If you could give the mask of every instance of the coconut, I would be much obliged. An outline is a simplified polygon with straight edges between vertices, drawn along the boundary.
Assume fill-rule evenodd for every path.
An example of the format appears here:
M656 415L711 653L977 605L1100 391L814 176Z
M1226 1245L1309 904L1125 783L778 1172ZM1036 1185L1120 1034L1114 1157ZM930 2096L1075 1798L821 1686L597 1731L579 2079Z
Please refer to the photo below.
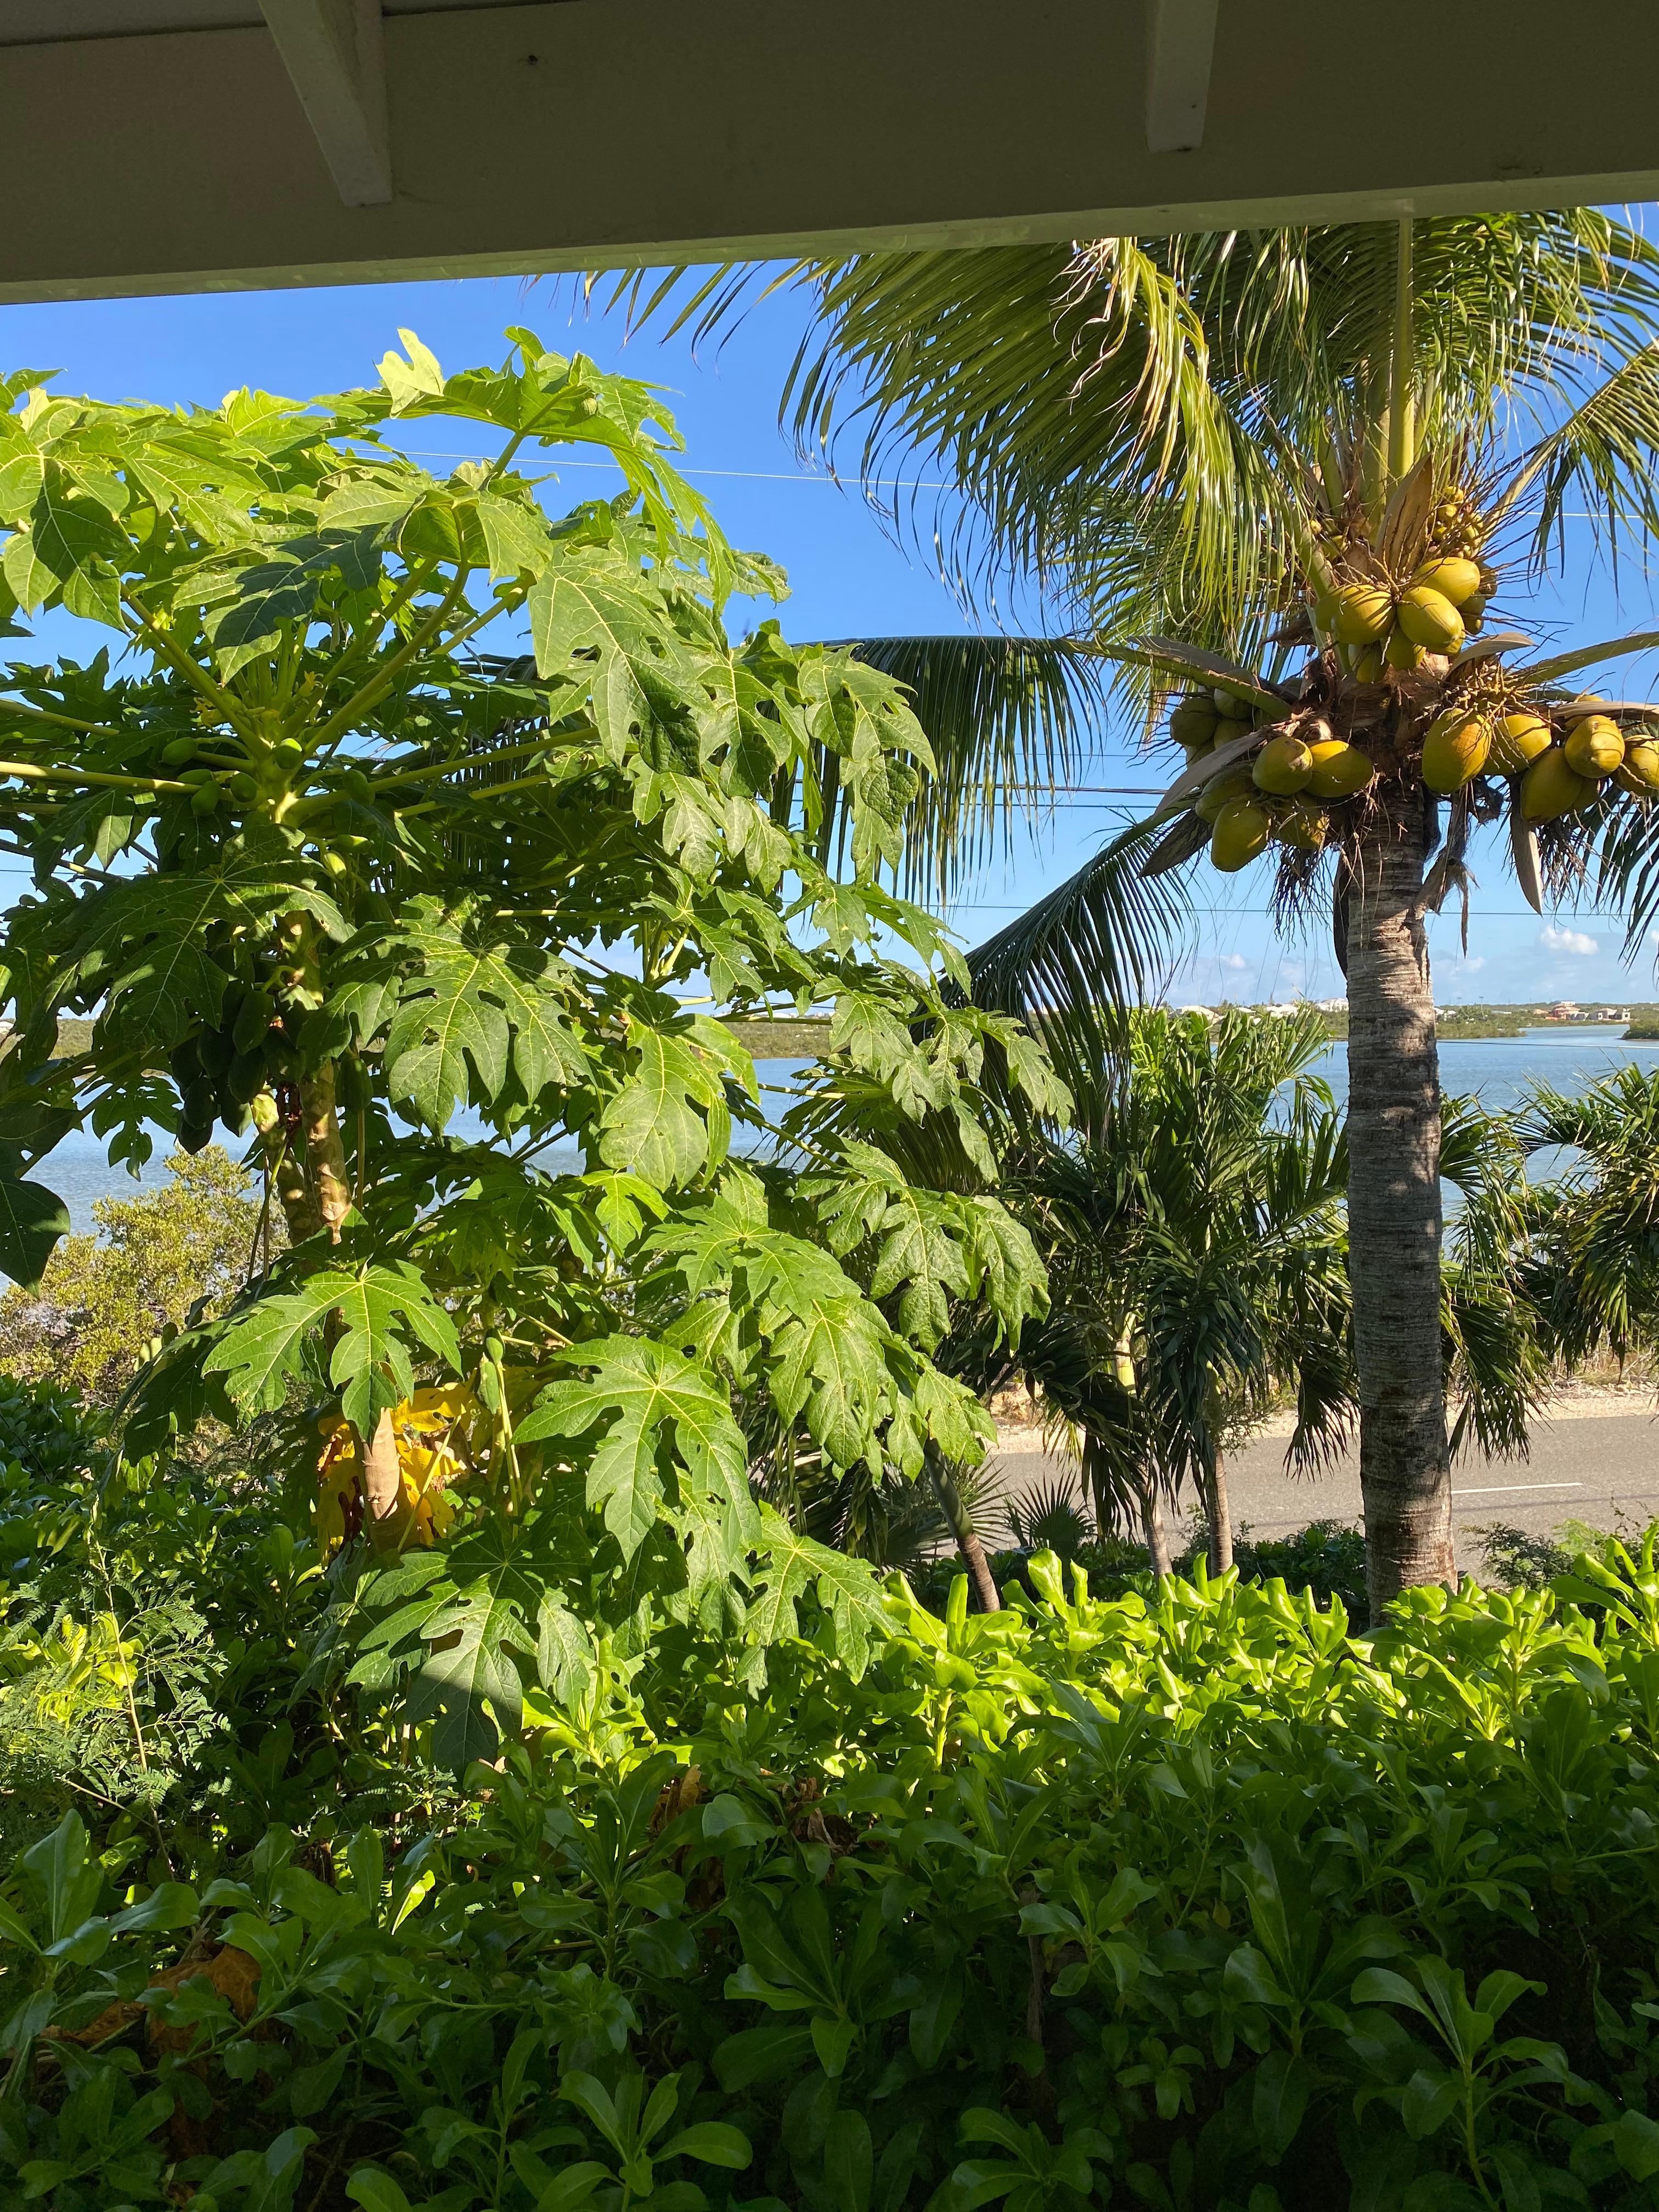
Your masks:
M1553 745L1534 760L1522 778L1522 806L1524 819L1529 823L1546 822L1581 809L1591 803L1596 795L1596 786L1571 768L1561 748Z
M1306 788L1310 797L1323 800L1335 800L1352 797L1370 785L1375 773L1374 763L1360 748L1337 738L1315 744L1310 748L1313 764Z
M1212 777L1197 796L1191 811L1212 827L1222 808L1232 800L1255 798L1256 789L1248 768L1240 766Z
M1393 617L1392 595L1385 589L1375 586L1352 584L1342 586L1333 595L1336 605L1334 633L1340 642L1358 646L1379 641L1387 633Z
M1330 820L1326 811L1315 801L1304 797L1293 799L1275 822L1273 834L1277 842L1292 849L1308 853L1321 851L1328 839Z
M1253 720L1257 711L1254 701L1223 687L1218 687L1212 695L1217 714L1225 719L1243 720L1248 723Z
M1188 695L1177 702L1169 718L1170 736L1189 750L1206 750L1212 742L1218 715L1208 694Z
M1563 751L1569 766L1582 776L1599 780L1611 775L1622 763L1625 751L1624 739L1617 724L1607 716L1592 714L1575 722L1564 741Z
M1423 563L1413 578L1413 587L1425 587L1439 593L1455 608L1461 608L1480 590L1481 572L1478 563L1457 556L1443 556Z
M1249 720L1224 717L1216 721L1213 737L1213 747L1218 750L1240 737L1249 735L1255 725Z
M1352 672L1357 682L1366 684L1381 683L1384 665L1382 653L1378 647L1372 645L1356 651Z
M1308 782L1313 768L1313 756L1308 744L1291 732L1285 732L1268 740L1255 757L1253 770L1255 782L1259 789L1277 796L1288 796L1300 791Z
M1272 820L1265 808L1247 799L1234 799L1222 808L1215 822L1210 850L1212 864L1221 872L1235 872L1243 868L1266 848L1272 830Z
M1457 652L1464 640L1464 624L1454 602L1442 592L1426 585L1414 585L1401 596L1398 613L1398 626L1412 641L1427 651L1447 654Z
M1402 629L1397 626L1389 635L1383 654L1384 665L1388 668L1404 671L1413 670L1419 666L1425 658L1425 648L1410 639Z
M1537 715L1522 711L1501 717L1494 732L1487 764L1495 771L1506 775L1516 775L1549 747L1552 741L1549 726Z
M1484 768L1491 744L1490 727L1480 715L1454 708L1436 716L1425 735L1422 756L1422 778L1430 789L1444 793L1458 790L1472 781Z
M1622 763L1614 774L1614 781L1624 790L1639 797L1650 797L1659 791L1659 744L1644 736L1626 744Z

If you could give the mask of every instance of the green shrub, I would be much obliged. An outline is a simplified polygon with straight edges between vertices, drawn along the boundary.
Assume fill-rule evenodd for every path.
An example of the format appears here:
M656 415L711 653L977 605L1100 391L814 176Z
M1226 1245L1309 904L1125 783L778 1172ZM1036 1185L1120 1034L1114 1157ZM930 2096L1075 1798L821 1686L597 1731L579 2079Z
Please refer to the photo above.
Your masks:
M178 1331L192 1315L221 1312L247 1278L251 1254L269 1241L279 1251L287 1243L280 1219L263 1216L249 1170L214 1145L194 1157L177 1151L168 1158L169 1180L154 1190L97 1200L92 1207L99 1234L68 1237L53 1253L39 1288L9 1287L0 1297L0 1358L10 1374L31 1381L52 1380L108 1402L119 1396L162 1333Z
M569 1669L559 1698L526 1702L523 1735L457 1790L423 1757L422 1728L386 1723L375 1621L354 1618L349 1577L291 1542L260 1486L194 1472L100 1481L97 1545L60 1543L36 1601L90 1611L107 1567L134 1692L127 1715L162 1776L146 1797L70 1773L66 1806L22 1849L0 1902L0 2205L368 2208L805 2207L807 2212L963 2212L1001 2193L1025 2207L1142 2203L1220 2211L1649 2203L1659 1989L1659 1565L1613 1544L1548 1591L1412 1593L1376 1637L1353 1638L1341 1608L1234 1577L1101 1601L1040 1554L1007 1612L969 1615L960 1581L936 1615L892 1585L885 1633L854 1668L805 1595L759 1686L693 1624L646 1619ZM198 1629L152 1665L137 1602L198 1593Z
M1240 1524L1235 1534L1235 1565L1241 1580L1251 1583L1279 1578L1294 1596L1308 1591L1321 1604L1339 1598L1350 1621L1363 1627L1368 1620L1363 1534L1357 1526L1324 1518L1283 1537L1255 1538L1247 1524ZM1116 1535L1055 1545L1051 1535L1060 1516L1052 1512L1043 1517L1050 1548L1085 1572L1091 1596L1102 1600L1152 1589L1145 1547ZM915 1579L916 1594L934 1610L942 1609L957 1569L954 1555L941 1555L930 1561ZM991 1554L992 1571L1000 1586L1018 1584L1030 1590L1030 1565L1035 1547L1023 1545ZM1206 1553L1206 1536L1201 1522L1175 1563L1177 1573L1191 1579ZM1571 1553L1562 1553L1554 1572L1571 1564Z

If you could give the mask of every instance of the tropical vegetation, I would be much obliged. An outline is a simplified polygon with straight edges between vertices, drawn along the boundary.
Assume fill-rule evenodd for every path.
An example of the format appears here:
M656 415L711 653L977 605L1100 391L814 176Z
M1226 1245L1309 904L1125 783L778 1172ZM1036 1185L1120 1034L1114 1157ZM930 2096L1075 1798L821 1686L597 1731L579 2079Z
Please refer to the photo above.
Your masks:
M82 1127L140 1165L158 1126L199 1154L216 1122L249 1136L263 1190L233 1295L167 1314L121 1404L123 1448L136 1458L258 1418L390 1627L383 1660L459 1767L517 1732L525 1691L675 1619L721 1624L757 1670L809 1583L822 1584L853 1650L876 1615L875 1584L750 1488L752 1461L920 1475L930 1445L970 1462L990 1426L971 1393L931 1360L955 1298L972 1297L1011 1335L1044 1294L1030 1239L990 1194L988 1124L1016 1101L1049 1111L1064 1097L1019 1024L965 1003L961 967L933 918L883 888L928 748L897 684L838 649L790 647L772 620L732 646L720 613L733 592L781 597L780 572L731 548L672 464L673 425L652 392L514 332L503 365L449 375L410 333L372 388L304 403L243 389L214 410L55 398L32 371L11 378L0 434L4 590L15 627L57 609L108 634L119 655L11 665L0 685L0 827L35 884L0 917L0 975L16 1015L0 1068L0 1263L23 1283L40 1277L66 1216L42 1174L63 1136ZM801 1173L777 1163L776 1108L723 1013L799 1012L823 1005L836 1058L904 1121L946 1124L983 1171L964 1188L917 1188L878 1150L824 1122ZM550 521L525 460L573 443L611 459L625 489ZM403 427L437 414L466 423L489 453L440 481L397 448ZM62 1018L90 1019L84 1042L59 1049Z
M973 957L979 999L1034 1014L1064 1004L1082 1013L1131 995L1179 910L1176 872L1200 850L1234 872L1270 848L1281 917L1328 911L1349 995L1348 1206L1366 1526L1375 1598L1452 1573L1448 1441L1438 1334L1440 1099L1424 914L1466 891L1468 842L1484 823L1508 822L1516 879L1530 901L1571 896L1588 871L1642 940L1659 891L1649 799L1659 769L1644 701L1570 699L1567 678L1659 640L1659 632L1534 659L1526 637L1493 626L1522 611L1519 586L1564 552L1569 507L1587 512L1599 550L1614 557L1659 526L1659 258L1638 228L1610 214L1578 210L959 252L879 252L796 266L813 315L784 399L803 444L849 432L866 480L877 485L902 453L927 456L964 498L950 567L996 604L1012 578L1045 588L1072 632L1069 641L973 642L955 668L946 641L908 641L940 704L924 707L943 769L919 829L947 847L994 806L1012 767L1027 781L1074 773L1091 654L1107 656L1152 729L1170 686L1184 683L1170 728L1195 756L1160 811L1174 826L1121 839ZM677 312L708 328L741 304L750 278L740 269L709 276ZM634 277L641 313L681 297L676 283ZM864 649L888 666L907 650L891 640Z
M0 1061L0 1332L20 1374L0 1381L0 2208L227 2212L936 2212L1142 2203L1169 2212L1638 2206L1659 2189L1659 1960L1650 1940L1659 1765L1659 1564L1653 1541L1589 1539L1572 1560L1509 1545L1516 1589L1358 1587L1354 1536L1324 1524L1224 1566L1222 1440L1288 1389L1310 1455L1341 1434L1362 1392L1340 1204L1347 1134L1310 1069L1316 1026L997 1011L928 915L891 889L930 821L941 851L973 823L945 705L980 716L1010 658L882 654L726 631L732 595L779 598L780 572L730 547L678 472L657 397L515 331L503 365L449 376L407 332L374 388L303 403L242 391L213 410L58 399L24 372L0 425L7 617L102 625L112 650L12 665L0 683L0 830L33 879L0 921L15 1042ZM1539 1097L1515 1129L1455 1102L1439 1152L1465 1202L1432 1287L1437 1375L1463 1407L1453 1440L1517 1449L1550 1362L1650 1346L1654 1083L1574 1103ZM992 1388L1024 1372L1087 1437L1095 1529L1053 1499L1016 1509L1000 1579L972 1516ZM77 1128L137 1166L176 1139L170 1186L101 1206L99 1239L69 1238L51 1155ZM1196 1483L1217 1553L1135 1559L1103 1524ZM758 1081L738 1029L823 1012L828 1045L785 1103ZM550 522L529 468L571 441L611 457L626 489ZM466 422L489 452L439 481L398 450L402 424L433 414ZM969 1575L884 1572L951 1531ZM1528 1152L1565 1142L1581 1164L1564 1183L1528 1183ZM1024 697L1038 703L1069 649L1031 647Z
M0 2203L77 2212L187 2202L204 2212L556 2212L562 2207L793 2207L863 2212L987 2203L1233 2208L1647 2205L1659 2174L1659 1968L1651 1938L1659 1759L1659 1561L1611 1544L1540 1593L1416 1591L1370 1634L1281 1583L1170 1579L1103 1601L1041 1553L1001 1613L969 1612L962 1578L934 1613L895 1583L859 1655L809 1591L757 1692L742 1645L693 1621L568 1664L494 1758L459 1775L433 1763L434 1724L410 1726L374 1628L315 1535L296 1536L269 1480L114 1461L44 1388L0 1403L13 1459L0 1488L0 1814L8 1869L0 1896Z

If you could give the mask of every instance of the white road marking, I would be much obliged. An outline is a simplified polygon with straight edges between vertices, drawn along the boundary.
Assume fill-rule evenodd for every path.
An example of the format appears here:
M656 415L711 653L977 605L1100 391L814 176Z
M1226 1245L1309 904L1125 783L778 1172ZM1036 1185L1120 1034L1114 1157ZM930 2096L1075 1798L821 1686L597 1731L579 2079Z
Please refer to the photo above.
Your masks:
M1585 1486L1579 1482L1548 1482L1521 1485L1487 1486L1472 1488L1453 1488L1451 1494L1454 1498L1482 1495L1530 1492L1583 1489Z

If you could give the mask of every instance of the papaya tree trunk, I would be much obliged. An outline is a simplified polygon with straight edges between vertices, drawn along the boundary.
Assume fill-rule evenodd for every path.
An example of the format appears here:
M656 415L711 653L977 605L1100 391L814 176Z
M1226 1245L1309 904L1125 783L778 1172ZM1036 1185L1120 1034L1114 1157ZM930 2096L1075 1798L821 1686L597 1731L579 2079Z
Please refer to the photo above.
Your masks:
M301 1080L299 1086L307 1178L319 1224L337 1244L340 1241L341 1225L351 1205L351 1194L336 1103L336 1070L331 1061Z
M956 1541L980 1609L986 1612L1002 1610L1000 1593L991 1573L982 1544L943 1455L931 1441L925 1447L927 1466L943 1516Z
M304 1162L291 1146L274 1095L269 1090L257 1094L251 1107L272 1184L282 1208L291 1243L299 1243L317 1232L322 1224L313 1200Z
M392 1419L390 1411L383 1411L362 1455L363 1527L372 1547L378 1551L396 1551L406 1544L414 1525L414 1511L404 1492Z
M1439 1309L1442 1217L1439 1172L1440 1098L1437 1040L1422 900L1428 821L1424 792L1388 781L1380 784L1375 825L1361 849L1347 895L1349 1230L1355 1352L1360 1402L1360 1469L1365 1529L1368 1589L1374 1621L1387 1601L1410 1585L1455 1580Z

